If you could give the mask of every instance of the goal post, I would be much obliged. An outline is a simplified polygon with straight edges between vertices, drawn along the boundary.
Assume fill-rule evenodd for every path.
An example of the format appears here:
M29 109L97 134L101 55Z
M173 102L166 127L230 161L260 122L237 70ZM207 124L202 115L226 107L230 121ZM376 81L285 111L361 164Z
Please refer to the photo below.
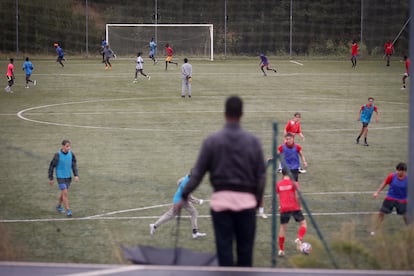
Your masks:
M213 47L214 41L213 24L129 24L125 23L119 24L109 22L106 26L106 40L111 47L118 56L135 56L138 51L142 51L145 56L148 52L149 48L149 42L153 37L157 45L157 57L165 56L164 49L165 44L168 43L174 50L175 55L184 57L214 60L214 51Z

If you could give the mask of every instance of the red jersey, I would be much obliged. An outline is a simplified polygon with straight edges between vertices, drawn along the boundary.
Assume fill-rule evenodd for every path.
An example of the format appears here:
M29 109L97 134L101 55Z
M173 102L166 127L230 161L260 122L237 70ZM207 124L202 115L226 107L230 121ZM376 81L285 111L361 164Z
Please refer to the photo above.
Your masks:
M355 43L353 43L351 48L351 52L352 56L357 56L358 52L358 45Z
M6 76L9 76L10 77L14 75L14 65L11 63L9 63L8 66Z
M408 76L409 74L410 60L407 58L405 62L406 72Z
M167 56L173 56L173 49L170 47L166 47Z
M301 131L300 121L289 120L286 125L285 128L286 133L291 133L295 135L302 132Z
M293 211L301 210L297 197L296 193L296 189L299 188L299 184L294 182L290 179L284 179L276 183L276 190L279 195L280 205L280 213L283 213Z
M392 43L391 42L387 42L386 44L385 42L384 48L385 54L389 55L393 54L394 48Z

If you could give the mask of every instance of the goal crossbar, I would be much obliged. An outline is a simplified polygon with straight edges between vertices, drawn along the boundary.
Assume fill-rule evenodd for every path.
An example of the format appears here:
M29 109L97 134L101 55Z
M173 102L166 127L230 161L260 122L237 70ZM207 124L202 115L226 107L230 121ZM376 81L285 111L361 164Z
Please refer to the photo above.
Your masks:
M143 24L135 23L137 24L131 23L107 23L106 26L106 40L109 45L109 28L112 27L151 27L155 28L162 27L206 27L209 29L210 43L210 60L213 61L214 59L214 52L213 48L214 40L213 31L214 29L213 24Z

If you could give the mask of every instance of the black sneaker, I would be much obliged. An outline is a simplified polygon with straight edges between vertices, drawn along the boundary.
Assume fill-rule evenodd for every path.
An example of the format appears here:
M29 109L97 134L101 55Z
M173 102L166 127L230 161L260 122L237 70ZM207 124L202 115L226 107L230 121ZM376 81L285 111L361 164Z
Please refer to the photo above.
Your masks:
M370 145L366 142L365 141L364 146L368 146Z

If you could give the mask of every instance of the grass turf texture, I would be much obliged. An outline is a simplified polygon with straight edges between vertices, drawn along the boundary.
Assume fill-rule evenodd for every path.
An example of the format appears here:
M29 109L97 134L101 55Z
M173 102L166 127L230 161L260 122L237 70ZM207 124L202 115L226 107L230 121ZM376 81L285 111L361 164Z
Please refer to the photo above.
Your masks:
M270 156L272 149L272 122L279 122L278 142L282 142L283 125L298 111L302 113L302 128L307 141L296 140L302 146L309 165L308 172L299 176L303 193L325 238L332 242L344 223L353 225L354 237L370 248L369 227L372 215L358 212L377 212L385 192L375 201L372 194L389 172L393 171L398 162L407 161L408 91L400 91L404 65L394 60L389 68L383 60L360 60L355 71L348 60L299 60L304 66L270 57L271 67L277 69L279 73L268 72L268 77L263 77L256 57L221 61L193 61L193 98L180 98L181 68L173 65L165 72L163 61L154 67L148 58L143 71L152 76L150 81L142 77L134 85L134 60L113 60L113 70L105 71L99 60L67 60L63 69L53 60L33 60L35 67L32 78L38 81L37 87L24 88L24 76L21 69L22 60L15 60L16 83L11 94L0 91L0 190L0 215L1 223L3 254L0 258L24 261L97 263L126 263L119 250L119 244L130 245L141 244L166 247L174 246L176 224L171 222L158 228L153 239L149 234L149 225L168 209L176 186L176 180L188 172L195 162L202 140L209 134L222 128L224 101L230 95L239 94L245 102L242 126L261 138L266 156ZM73 182L68 196L75 218L68 220L26 221L18 220L66 218L54 211L58 195L58 188L47 184L47 166L64 138L72 141L72 148L78 159L80 182ZM216 251L208 204L197 206L200 214L199 229L209 235L205 238L192 241L190 220L182 219L178 245L200 251ZM354 144L361 124L356 121L359 108L371 96L375 98L380 112L380 123L372 122L369 128L369 147ZM271 220L258 219L254 265L271 266ZM293 242L296 237L297 226L292 220L288 229L285 258L278 258L278 267L289 267L293 265L289 260L296 255ZM403 226L402 218L392 215L386 217L384 231L395 232ZM207 176L193 195L208 200L211 190ZM271 174L269 169L265 204L267 213L271 212ZM330 267L329 260L325 256L323 261L316 261L305 266ZM309 229L305 239L316 238L315 231L308 220ZM77 219L124 210L131 210L90 219ZM324 253L315 243L312 258ZM4 73L8 63L2 59L0 67ZM6 85L4 74L0 81L2 90ZM346 262L339 262L340 267L353 267ZM313 194L319 192L333 192L329 194Z

